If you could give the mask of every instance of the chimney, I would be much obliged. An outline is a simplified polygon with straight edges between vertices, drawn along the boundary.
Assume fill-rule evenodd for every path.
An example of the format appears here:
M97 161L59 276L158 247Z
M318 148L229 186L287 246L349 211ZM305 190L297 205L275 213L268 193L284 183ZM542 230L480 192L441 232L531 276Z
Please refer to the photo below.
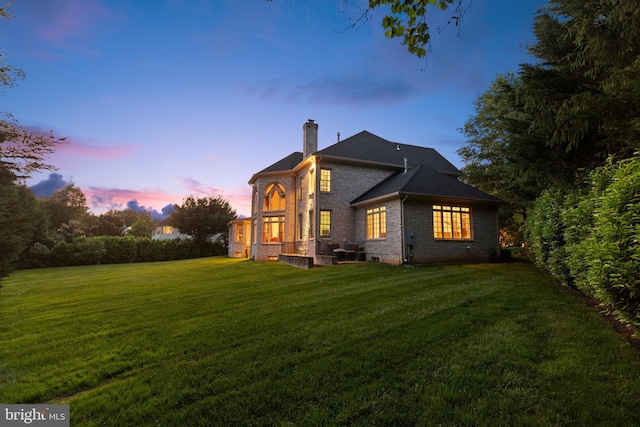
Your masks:
M306 158L310 155L318 150L318 124L314 123L314 120L308 119L303 125L303 158Z

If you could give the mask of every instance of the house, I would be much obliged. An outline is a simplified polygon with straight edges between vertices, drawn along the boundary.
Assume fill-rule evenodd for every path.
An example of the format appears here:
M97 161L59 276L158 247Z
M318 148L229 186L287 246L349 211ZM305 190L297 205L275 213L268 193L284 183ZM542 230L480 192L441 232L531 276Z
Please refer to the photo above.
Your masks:
M152 227L151 232L151 238L155 240L165 240L180 239L185 240L192 239L191 235L182 233L179 229L173 226L169 225L161 225L163 224ZM210 236L208 240L212 242L220 241L223 242L225 237L223 233L217 233L217 234Z
M157 240L185 239L190 239L191 236L181 233L176 227L169 225L157 225L152 227L152 231L151 238Z
M318 151L318 126L312 119L303 124L303 151L292 153L253 175L249 181L253 196L251 217L230 223L230 256L248 256L256 260L276 260L280 254L293 254L311 257L320 265L330 255L345 257L344 249L354 259L395 264L491 261L499 256L497 210L500 200L460 181L461 172L434 149L392 142L364 131Z

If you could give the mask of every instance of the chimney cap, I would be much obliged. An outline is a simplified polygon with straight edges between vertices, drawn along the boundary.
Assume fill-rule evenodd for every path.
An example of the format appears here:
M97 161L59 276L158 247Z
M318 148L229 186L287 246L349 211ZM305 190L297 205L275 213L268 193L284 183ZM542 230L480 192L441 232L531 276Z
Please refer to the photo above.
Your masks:
M314 123L314 119L309 119L308 118L307 123L312 124Z

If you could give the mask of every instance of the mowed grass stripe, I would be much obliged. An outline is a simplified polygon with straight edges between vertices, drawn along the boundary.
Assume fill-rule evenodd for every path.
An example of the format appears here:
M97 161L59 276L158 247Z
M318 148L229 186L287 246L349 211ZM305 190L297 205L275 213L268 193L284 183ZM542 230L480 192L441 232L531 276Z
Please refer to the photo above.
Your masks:
M71 405L73 425L285 425L431 425L435 424L546 425L587 424L632 425L640 423L636 409L640 401L640 356L595 313L525 262L413 268L371 264L330 266L304 271L274 263L262 263L222 258L211 258L175 262L66 268L17 272L4 282L0 294L1 327L0 399L3 403L38 402L67 402Z

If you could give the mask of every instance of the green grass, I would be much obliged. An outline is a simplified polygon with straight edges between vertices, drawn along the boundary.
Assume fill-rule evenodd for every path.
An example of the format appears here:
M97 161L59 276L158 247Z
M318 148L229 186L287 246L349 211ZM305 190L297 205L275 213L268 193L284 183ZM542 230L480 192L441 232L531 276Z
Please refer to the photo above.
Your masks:
M411 268L378 264L353 264L301 270L275 263L263 263L223 258L208 258L188 261L47 269L16 272L4 281L0 293L0 403L70 403L72 425L140 426L145 425L381 425L640 425L640 355L595 312L526 262Z

